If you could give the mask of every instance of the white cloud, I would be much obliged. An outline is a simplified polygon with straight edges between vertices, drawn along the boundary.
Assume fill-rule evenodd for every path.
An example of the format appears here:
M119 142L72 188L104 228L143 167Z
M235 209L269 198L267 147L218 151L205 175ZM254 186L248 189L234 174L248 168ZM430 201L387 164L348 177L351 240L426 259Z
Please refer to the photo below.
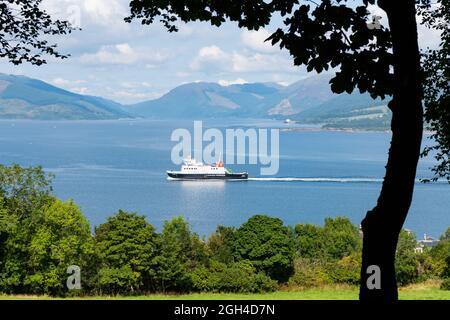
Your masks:
M87 82L84 80L70 80L58 77L51 80L51 83L57 86L64 87L66 87L82 84Z
M228 86L236 84L245 84L249 82L241 78L239 78L235 80L219 80L218 83L222 86Z
M126 28L128 25L123 22L123 18L129 14L126 1L116 0L44 0L42 4L43 8L56 17L63 19L72 20L74 14L81 15L76 19L79 19L80 25L83 29L87 24L107 26L110 28ZM124 23L117 23L120 21Z
M241 40L244 45L249 48L255 51L265 53L275 53L281 50L276 46L272 46L270 41L266 42L265 40L270 37L271 33L264 29L259 29L261 30L255 31L254 30L250 31L246 30L241 33Z
M130 89L143 88L151 88L154 86L150 83L145 81L143 82L129 82L125 81L120 83L120 86L124 88Z
M224 51L216 45L201 48L190 66L194 70L199 71L201 70L210 72L215 70L223 72L244 73L255 72L259 73L268 72L295 72L296 68L294 67L290 58L285 56L269 54L257 53L246 51L239 52L235 51L230 53Z
M134 100L132 101L139 100L147 100L156 99L162 96L162 94L160 93L148 92L137 92L121 90L117 90L111 93L111 97L121 99Z
M290 58L278 55L270 55L257 53L255 54L238 53L234 52L232 55L232 68L234 72L242 73L249 72L296 72L297 70L293 65L293 63Z
M137 50L133 48L127 43L124 43L111 46L102 46L100 50L93 54L84 54L80 57L80 61L85 64L110 64L129 65L148 61L159 62L165 61L169 56L169 55L160 51L150 49L142 50L144 49Z
M200 58L212 60L217 60L225 57L226 55L226 53L221 49L217 46L213 45L213 46L204 47L199 50L199 54L198 54Z
M92 20L105 25L109 25L124 18L128 13L128 11L124 1L112 0L83 0L83 7L86 13L89 14Z
M213 67L215 66L220 68L220 64L227 63L229 59L229 55L217 46L213 45L211 46L203 47L198 51L198 55L190 65L191 69L198 70L209 66Z

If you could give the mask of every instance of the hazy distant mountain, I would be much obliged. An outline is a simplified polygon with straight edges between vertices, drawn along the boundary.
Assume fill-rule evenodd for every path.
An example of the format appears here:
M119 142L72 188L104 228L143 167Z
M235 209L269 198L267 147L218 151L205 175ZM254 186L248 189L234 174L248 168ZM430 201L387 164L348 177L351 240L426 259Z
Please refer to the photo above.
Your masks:
M380 129L389 127L390 113L382 100L371 100L369 95L353 94L336 95L331 92L329 84L330 75L323 75L307 78L287 86L271 83L238 84L229 86L222 86L216 83L188 83L175 88L161 98L128 106L98 97L87 96L73 93L40 81L21 76L15 76L0 74L0 119L51 119L55 120L96 119L115 119L131 117L142 117L160 119L199 119L232 117L249 118L265 118L292 119L302 123L319 123L329 127L334 127Z
M305 79L286 87L273 83L258 83L224 86L214 83L207 83L201 82L182 85L172 90L167 94L158 99L144 102L130 106L130 110L136 115L157 118L193 118L244 117L272 117L293 115L318 105L334 97L328 86L329 76L317 76Z
M382 100L372 100L369 95L360 93L336 95L331 92L329 82L331 75L325 74L304 79L287 86L270 83L259 83L224 86L214 83L190 83L177 87L159 99L143 102L129 107L132 113L138 116L154 118L182 118L195 119L233 117L249 117L290 118L303 123L321 123L325 125L339 127L352 126L372 128L384 128L390 122L390 113Z
M53 86L41 81L22 76L17 76L0 74L0 118L7 119L29 119L52 120L106 119L114 119L130 117L130 114L124 110L120 104L102 98L82 95L73 93Z
M273 105L273 101L269 103L270 107L267 111L268 116L289 116L294 115L312 108L314 108L336 96L336 95L331 92L329 81L332 77L328 74L322 74L301 80L281 89L280 93L282 100Z
M174 89L159 99L144 102L130 106L130 110L136 115L147 117L160 118L215 118L235 116L236 117L251 117L264 115L267 108L267 102L272 100L275 102L280 100L279 92L282 87L276 84L259 83L227 86L222 86L216 83L191 83L182 85Z

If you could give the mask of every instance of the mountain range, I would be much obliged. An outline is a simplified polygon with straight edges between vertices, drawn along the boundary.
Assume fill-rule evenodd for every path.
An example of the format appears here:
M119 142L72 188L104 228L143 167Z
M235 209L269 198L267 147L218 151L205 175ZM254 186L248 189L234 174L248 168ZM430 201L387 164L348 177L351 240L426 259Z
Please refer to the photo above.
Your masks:
M389 123L390 115L384 101L371 99L367 94L344 94L338 95L331 93L329 85L330 75L325 74L303 79L288 86L284 86L274 83L253 83L224 86L214 83L200 82L184 84L175 88L160 98L131 105L123 105L103 98L78 94L55 87L42 81L20 76L0 74L0 118L6 119L75 120L83 119L94 120L128 118L181 119L199 119L237 117L242 118L261 118L290 119L303 123L320 123L330 127L385 128Z

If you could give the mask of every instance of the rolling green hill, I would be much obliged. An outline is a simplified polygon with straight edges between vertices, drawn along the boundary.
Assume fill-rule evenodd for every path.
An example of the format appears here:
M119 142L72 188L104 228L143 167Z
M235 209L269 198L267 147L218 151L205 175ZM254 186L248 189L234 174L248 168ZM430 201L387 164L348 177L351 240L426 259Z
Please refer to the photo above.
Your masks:
M79 120L86 119L90 120L107 119L116 119L130 117L130 114L124 110L120 104L101 98L76 94L53 86L41 81L21 76L17 76L0 74L0 118L5 119L28 119L51 120Z
M374 100L367 94L342 94L336 96L332 99L314 108L301 112L293 117L294 120L304 123L323 124L325 128L335 128L342 129L346 128L353 129L378 130L386 130L390 127L391 113L386 104L386 102L379 99Z

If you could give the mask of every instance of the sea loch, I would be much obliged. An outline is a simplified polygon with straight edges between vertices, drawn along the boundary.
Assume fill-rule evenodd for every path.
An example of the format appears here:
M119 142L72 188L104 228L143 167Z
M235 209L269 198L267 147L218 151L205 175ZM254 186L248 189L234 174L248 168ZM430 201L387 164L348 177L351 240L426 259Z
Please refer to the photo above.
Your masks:
M336 132L312 130L280 131L279 172L274 176L261 177L259 165L231 165L231 169L248 171L251 178L247 181L228 182L218 181L167 181L165 170L173 166L171 159L171 150L175 144L170 138L174 128L193 128L193 121L124 121L0 121L0 162L4 164L18 163L24 166L41 165L48 171L55 173L54 188L56 195L64 199L72 198L78 203L93 225L98 225L119 209L134 211L147 216L148 221L160 229L164 221L179 215L186 217L194 231L204 236L214 231L217 225L238 226L254 214L265 214L281 218L287 224L307 223L322 224L325 217L347 216L357 225L369 210L375 205L381 185L391 134L380 132ZM413 203L405 227L414 231L421 238L424 232L438 238L450 224L450 186L444 183L428 184L417 183ZM204 122L205 128L285 128L283 122L262 120L215 120ZM418 171L419 178L430 177L431 173L428 168L433 165L432 159L422 159Z

